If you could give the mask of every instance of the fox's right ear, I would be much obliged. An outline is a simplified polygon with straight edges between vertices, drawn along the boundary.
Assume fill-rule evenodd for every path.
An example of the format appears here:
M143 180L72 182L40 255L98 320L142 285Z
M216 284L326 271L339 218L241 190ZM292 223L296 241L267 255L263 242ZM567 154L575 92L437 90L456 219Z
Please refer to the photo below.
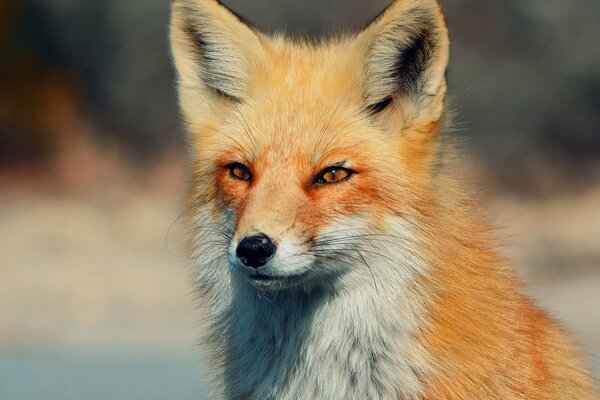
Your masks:
M358 35L354 42L358 49L358 58L362 65L363 96L367 107L374 112L384 109L393 101L397 104L405 126L422 127L433 126L444 116L447 85L445 75L449 54L449 44L448 33L442 9L439 0L395 0Z
M174 0L172 4L171 27L171 48L179 79L180 97L183 105L192 97L197 100L193 103L220 100L234 102L242 101L247 92L250 79L253 73L265 59L265 51L261 43L260 34L254 31L246 22L217 0Z

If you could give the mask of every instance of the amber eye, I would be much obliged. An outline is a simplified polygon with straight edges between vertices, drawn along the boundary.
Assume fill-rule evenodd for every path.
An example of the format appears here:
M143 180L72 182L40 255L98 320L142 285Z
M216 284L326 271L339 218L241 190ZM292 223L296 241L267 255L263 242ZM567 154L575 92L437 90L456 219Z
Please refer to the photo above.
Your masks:
M313 182L320 184L329 184L340 183L349 179L355 172L346 168L340 167L329 167L322 171L314 178Z
M231 178L249 182L252 181L252 174L248 167L240 163L233 163L226 166L229 170Z

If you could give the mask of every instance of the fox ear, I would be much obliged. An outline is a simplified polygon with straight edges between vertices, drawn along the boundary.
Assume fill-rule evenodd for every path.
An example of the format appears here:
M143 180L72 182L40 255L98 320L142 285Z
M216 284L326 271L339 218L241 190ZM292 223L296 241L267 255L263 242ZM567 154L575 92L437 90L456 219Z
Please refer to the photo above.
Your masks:
M261 61L265 54L259 35L241 18L217 0L174 0L172 4L171 27L171 49L179 77L181 96L185 96L185 89L195 90L195 95L206 95L232 101L241 101L246 94L250 77Z
M361 32L355 40L363 61L363 98L372 112L377 112L389 105L391 101L397 101L402 111L405 124L430 123L439 121L443 115L446 90L445 74L448 62L449 48L448 34L442 10L437 0L396 0Z

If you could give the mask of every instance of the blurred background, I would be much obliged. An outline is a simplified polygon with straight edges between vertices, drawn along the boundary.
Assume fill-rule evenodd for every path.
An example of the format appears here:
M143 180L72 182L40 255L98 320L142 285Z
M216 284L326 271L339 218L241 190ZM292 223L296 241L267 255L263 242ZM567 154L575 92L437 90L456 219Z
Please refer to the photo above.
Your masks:
M186 264L181 255L178 217L185 185L183 144L167 42L169 0L109 0L89 2L70 0L1 0L0 11L0 399L204 399L206 394L194 345L196 320ZM596 372L600 372L600 164L600 3L596 0L443 0L452 38L452 60L449 72L453 107L457 113L457 135L463 144L469 174L478 184L487 215L507 240L505 250L531 285L527 290L576 334ZM295 36L319 37L358 29L385 7L388 0L223 0L228 5L266 31L284 31Z

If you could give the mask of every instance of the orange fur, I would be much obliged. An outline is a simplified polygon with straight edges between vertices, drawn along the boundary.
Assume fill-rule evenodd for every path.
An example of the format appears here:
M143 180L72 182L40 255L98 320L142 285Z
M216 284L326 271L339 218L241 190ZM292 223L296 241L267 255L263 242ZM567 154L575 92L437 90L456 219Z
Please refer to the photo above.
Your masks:
M452 156L453 150L443 145L439 137L445 125L446 84L443 76L448 56L447 30L441 9L435 0L398 0L374 23L358 35L316 45L290 42L280 37L271 38L247 28L213 0L175 1L172 26L173 51L180 77L180 100L191 141L192 166L191 205L208 207L217 216L225 209L233 212L234 240L264 230L274 237L292 236L310 242L335 221L357 214L368 219L373 229L385 232L390 215L411 221L418 239L414 249L429 267L407 291L424 304L424 322L416 339L426 354L415 356L415 369L420 371L423 400L597 399L592 380L583 369L577 350L559 327L520 293L521 284L509 263L497 254L496 245L487 227L474 212L477 207L445 167L441 172L435 164L442 153ZM365 112L366 100L387 88L365 78L367 53L389 25L403 18L415 6L431 10L435 20L435 53L428 66L426 80L421 86L431 92L427 98L415 99L416 94L394 93L392 106L374 117ZM229 48L240 42L238 62L244 62L240 86L220 97L198 80L197 56L203 50L194 49L185 26L188 10L196 5L217 18L232 41ZM320 187L311 180L323 168L346 161L357 174L342 184ZM232 162L243 162L253 173L252 183L232 179L225 166ZM378 63L372 63L370 73L377 76ZM229 91L226 81L218 90ZM242 96L234 102L227 96Z

